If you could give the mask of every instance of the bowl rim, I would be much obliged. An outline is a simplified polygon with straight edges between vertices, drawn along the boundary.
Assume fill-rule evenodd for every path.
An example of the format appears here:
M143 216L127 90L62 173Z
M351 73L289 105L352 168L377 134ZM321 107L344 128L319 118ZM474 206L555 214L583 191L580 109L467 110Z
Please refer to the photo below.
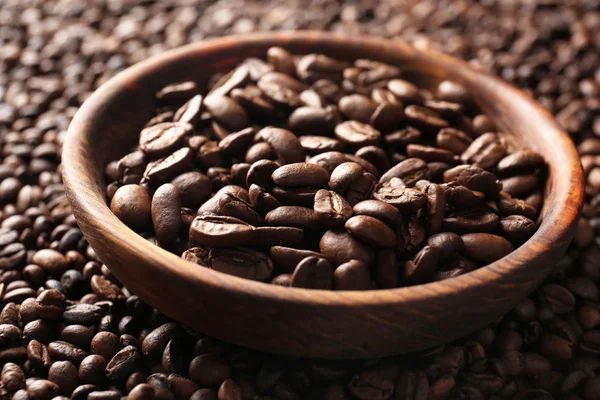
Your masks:
M188 279L242 295L262 298L265 302L272 301L282 301L328 307L342 308L358 304L365 306L397 305L399 299L412 302L428 299L449 296L465 288L484 287L500 280L502 276L515 273L535 260L548 245L563 241L569 234L582 209L584 196L583 185L583 174L576 149L569 137L555 121L548 111L544 110L528 95L492 74L461 60L433 50L417 49L402 41L363 35L346 36L318 31L296 31L292 32L267 32L228 36L203 40L168 51L138 63L119 73L98 88L77 111L70 125L63 145L62 164L63 180L69 201L77 220L82 215L94 215L96 224L93 231L104 232L102 238L116 247L134 248L138 256L169 273L181 275ZM111 211L101 193L96 190L96 182L88 175L82 173L83 155L78 150L83 144L81 140L90 133L92 117L103 109L117 91L125 87L138 76L151 74L154 70L177 60L184 60L192 53L200 51L208 52L217 48L275 40L285 47L285 41L292 40L331 40L380 46L397 46L407 52L443 59L471 71L474 76L488 80L491 84L500 86L520 99L523 105L533 107L546 124L539 129L545 129L557 146L563 150L565 161L569 162L568 172L556 177L568 190L558 193L552 211L548 213L533 236L525 243L503 258L469 273L441 281L399 288L358 291L313 290L297 288L286 288L268 283L249 280L229 275L207 268L201 268L151 243L122 223Z

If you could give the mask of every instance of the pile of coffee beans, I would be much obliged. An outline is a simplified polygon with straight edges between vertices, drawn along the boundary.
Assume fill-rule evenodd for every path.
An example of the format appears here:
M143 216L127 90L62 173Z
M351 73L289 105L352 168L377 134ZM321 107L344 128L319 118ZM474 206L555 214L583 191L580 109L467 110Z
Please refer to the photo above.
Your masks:
M193 81L168 84L155 95L159 110L140 133L138 147L107 167L110 209L126 224L154 242L199 265L237 276L286 286L315 289L356 290L394 288L457 276L499 259L530 238L536 229L535 219L542 202L544 159L537 153L520 147L507 135L497 132L492 121L478 110L470 94L458 83L444 80L430 91L405 80L398 67L362 58L351 63L320 54L294 55L279 47L271 47L264 60L249 57L232 71L210 77L208 93Z
M597 400L600 396L600 144L598 93L600 85L600 6L596 0L530 0L526 2L455 0L369 0L360 2L329 0L294 0L144 1L92 0L84 2L49 0L2 0L0 16L0 398L13 399L254 399L258 400L297 399L543 399ZM369 33L408 40L417 46L435 47L485 67L530 92L561 121L578 145L586 174L586 204L572 245L555 270L539 288L504 317L469 337L416 354L351 362L297 359L255 352L186 330L139 300L114 277L85 241L71 214L60 180L60 153L65 130L76 109L94 89L123 68L166 49L208 37L259 30L308 28L332 30L346 34Z

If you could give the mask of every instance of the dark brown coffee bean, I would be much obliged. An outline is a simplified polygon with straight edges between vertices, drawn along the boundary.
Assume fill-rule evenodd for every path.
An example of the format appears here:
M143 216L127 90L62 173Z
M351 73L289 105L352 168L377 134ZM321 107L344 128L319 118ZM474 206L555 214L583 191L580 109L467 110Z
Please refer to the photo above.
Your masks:
M270 47L267 52L267 59L273 66L276 71L283 73L287 75L295 75L295 65L293 55L286 50L280 47Z
M551 371L552 367L551 363L544 357L535 353L529 352L523 353L525 366L524 371L525 374L530 376L539 375L546 372Z
M211 181L203 174L196 171L189 171L191 172L186 172L174 178L171 183L176 186L179 190L182 205L191 208L196 209L205 201L210 197L211 191Z
M545 161L541 155L533 151L524 149L526 150L520 150L510 154L500 160L497 165L496 168L499 174L503 176L507 176L515 174L520 174L529 172L544 166Z
M188 373L191 379L199 385L207 387L216 388L220 386L224 381L232 377L233 372L232 368L228 362L220 356L216 354L205 354L194 358L191 362L189 368Z
M267 127L260 130L255 137L255 142L266 142L271 146L281 165L293 163L301 163L305 161L305 153L299 140L292 132L284 129L272 127ZM258 184L258 182L252 182Z
M186 359L187 359L185 338L177 336L168 342L162 354L162 359L161 359L163 370L167 373L183 373L186 366Z
M353 208L354 213L358 215L367 215L379 219L391 227L396 227L402 218L397 208L385 202L377 200L366 200L356 204Z
M117 390L106 390L102 391L96 391L92 392L88 395L88 399L91 400L119 400L121 397L121 392Z
M350 260L350 261L343 263L336 268L333 275L333 286L334 290L368 290L373 288L373 287L368 268L364 263L358 260Z
M78 366L82 360L88 355L86 351L74 345L67 342L61 341L53 341L48 346L48 353L53 361L60 361L62 360L69 361Z
M310 106L306 107L300 107L295 109L288 118L288 123L292 131L301 134L309 134L320 133L325 135L333 131L338 120L337 115L337 109L333 106L321 107ZM307 92L302 92L300 95L300 100L303 101L303 95ZM302 136L300 140L302 143Z
M0 268L7 270L11 270L19 267L23 265L25 261L27 256L27 252L25 246L21 243L12 243L0 249Z
M36 302L35 311L40 318L50 320L59 320L61 319L66 306L66 299L64 295L57 290L52 289L50 290L45 290L37 297Z
M211 246L240 246L250 243L254 237L253 232L255 228L239 219L225 216L209 215L200 215L194 219L190 227L190 242Z
M280 206L279 202L274 196L269 193L263 188L255 184L252 184L249 189L250 202L257 211L263 213L267 213L272 210Z
M30 400L49 400L59 395L60 391L59 386L53 382L44 379L40 379L27 384L27 394Z
M411 104L420 103L422 100L421 94L417 86L405 80L399 79L393 79L388 82L387 86L390 91L399 99L406 104Z
M43 249L36 252L33 256L31 260L34 264L38 265L44 269L47 273L52 274L58 275L64 273L68 268L68 263L64 255L59 252L55 250L47 249Z
M10 362L14 362L20 364L28 358L27 349L23 346L13 346L11 347L7 347L0 350L0 361L2 364Z
M460 165L449 170L444 173L444 183L455 182L472 190L482 192L489 196L494 197L498 191L498 186L496 177L491 173L483 169L473 165Z
M374 277L377 288L381 289L394 288L399 286L399 272L397 259L394 251L390 250L379 250L376 255L376 261L374 265L375 270L374 273Z
M363 123L367 123L370 121L371 117L377 106L366 96L358 94L343 96L339 101L338 104L339 109L346 118L350 120L355 120Z
M551 310L557 314L564 314L572 310L576 302L575 296L566 288L559 284L553 283L549 283L542 286L539 292L541 300L551 308Z
M114 333L110 332L98 332L93 338L90 347L90 352L93 354L97 354L101 356L106 360L110 360L122 347L118 337Z
M528 175L523 175L506 178L502 180L502 187L505 192L516 198L523 198L531 194L539 189L539 180L537 176L533 174Z
M175 104L182 103L198 92L198 88L195 82L191 81L186 81L184 82L176 83L165 86L160 91L156 93L156 98L163 103L168 104Z
M428 246L425 246L417 253L413 259L405 262L403 268L403 280L409 284L413 284L424 283L432 278L439 261L440 255L440 251L436 248Z
M322 189L316 193L314 203L314 214L319 222L325 227L332 228L341 227L352 215L352 208L348 202L341 196L335 192Z
M173 116L173 120L182 124L188 124L195 125L199 123L202 119L203 107L203 96L199 95L195 95L184 104L175 112Z
M149 226L151 219L150 206L151 204L149 195L141 186L135 185L126 185L119 188L114 195L111 201L111 211L123 222L134 230L142 230Z
M72 363L68 361L58 361L53 363L48 372L48 380L58 385L61 393L66 394L70 394L77 386L77 367Z
M273 270L273 264L269 257L264 253L247 248L238 247L236 248L215 248L210 251L210 268L224 273L253 280L265 281L271 277Z
M445 217L442 224L442 230L459 233L493 232L500 225L500 220L498 216L486 207L476 207L474 208L455 212Z
M341 142L335 139L324 136L310 136L300 136L299 140L306 153L310 155L315 155L326 152L333 151L339 151L343 149L343 146Z
M31 363L34 367L41 368L48 368L52 362L47 348L45 345L34 339L29 342L27 346L26 353L27 358Z
M443 232L430 236L427 240L428 245L439 250L440 260L444 263L450 260L455 260L463 250L464 246L462 238L457 234L449 232Z
M106 359L98 354L93 354L88 356L82 360L77 373L78 378L81 383L94 384L98 384L102 383L105 378L105 370L107 363Z
M370 118L370 124L382 132L390 132L397 128L399 124L404 121L404 111L402 105L397 103L399 101L395 99L396 103L386 102L381 102L373 112ZM374 96L375 91L373 91Z
M91 325L96 323L105 315L106 311L100 307L96 305L86 304L75 304L66 308L62 316L64 321L68 323L82 325Z
M417 105L410 105L405 108L404 113L410 125L415 127L420 130L432 132L435 132L441 129L450 126L448 122L442 118L440 114L428 108Z
M426 163L422 160L414 158L409 158L397 164L381 176L380 183L384 183L388 182L393 178L400 178L406 186L411 187L420 180L429 180L431 177Z
M199 389L198 385L190 379L180 375L174 374L170 374L167 379L167 383L175 395L179 398L188 398L195 392Z
M316 214L310 208L295 206L281 206L269 212L265 217L265 221L268 225L277 226L289 226L304 229L316 229L320 226L320 222Z
M244 109L234 100L228 97L218 94L212 93L204 99L204 106L206 109L216 121L228 128L235 131L243 129L248 125L248 117Z
M461 236L464 244L464 250L467 255L478 261L489 263L493 262L512 252L513 246L505 239L499 236L487 233L469 233Z
M157 189L152 198L151 209L153 225L157 238L161 244L168 244L175 240L182 228L181 209L181 202L179 190L174 184L163 184Z
M378 144L381 138L381 133L370 125L358 121L350 120L351 121L346 121L339 124L335 127L335 137L344 143L352 146L359 147Z
M333 285L333 269L330 263L326 259L318 257L306 257L296 267L291 279L290 286L309 289L331 289Z
M143 129L140 134L140 149L150 157L157 157L166 156L170 154L182 145L185 136L192 132L193 128L190 124L184 123L179 123L165 122L148 127Z
M373 197L377 200L387 203L397 208L401 213L406 214L415 213L427 205L427 198L425 194L419 190L405 187L384 186L380 186L373 192Z
M154 400L155 398L154 390L151 385L145 384L140 384L134 387L129 393L126 400Z
M310 158L308 161L310 163L319 165L329 172L330 174L334 171L336 167L343 163L347 162L346 156L340 152L333 151L329 152L325 152Z
M300 263L304 258L311 257L320 257L319 253L307 250L295 249L296 248L277 246L273 246L270 250L270 255L272 259L276 262L278 266L282 267L285 271L293 272L299 262Z
M143 175L144 180L147 180L152 185L156 185L167 182L185 170L193 160L193 153L189 147L184 147L177 150L164 158L149 163L146 168Z
M525 201L519 199L515 199L511 197L507 192L501 192L497 203L498 209L503 216L522 215L530 219L534 219L537 213L537 210Z
M352 260L357 260L362 262L367 266L371 264L374 258L372 251L348 233L340 230L328 230L322 237L320 241L320 251L323 256L335 266L339 266Z
M364 215L358 215L347 220L344 227L351 233L362 241L374 247L396 247L396 239L394 231L378 219Z
M11 393L17 392L18 390L25 389L25 375L22 369L18 365L11 362L7 362L2 369L1 377L1 381L3 389Z
M521 215L513 215L503 218L500 222L501 233L514 244L519 245L525 242L532 236L536 229L536 224L528 218Z
M284 165L273 172L271 177L274 183L279 186L284 187L312 186L317 187L326 185L329 179L329 174L324 168L318 165L309 163L294 163L292 164Z
M394 390L394 382L377 371L364 371L353 376L348 385L348 389L353 396L358 399L365 399L382 400L389 399L392 397Z
M256 228L255 232L256 236L255 235L256 242L261 244L263 246L273 246L277 245L286 246L291 246L296 245L301 242L304 236L304 233L302 229L293 227L286 227L280 226L278 227L266 226L262 227Z
M436 137L436 142L437 146L441 148L449 151L454 154L459 155L466 151L473 140L467 135L463 132L457 129L453 128L445 128L440 130Z
M470 163L481 168L488 169L495 167L500 160L502 159L506 152L506 146L502 139L493 133L486 133L474 140L465 151L461 154L461 160L466 163Z
M134 370L136 368L140 358L140 353L138 349L132 346L127 346L115 354L105 367L106 375L109 380L122 380L129 376Z
M434 147L430 146L426 146L418 144L409 144L406 148L406 153L408 157L420 159L426 162L441 162L449 164L455 164L455 157L453 153L447 150L441 149Z
M329 179L329 187L333 190L339 193L347 191L353 183L362 177L364 170L362 166L354 162L344 162L339 165L333 170Z
M442 226L444 219L446 204L446 197L444 189L441 185L439 185L424 181L419 181L415 187L425 193L427 201L428 234L434 234L439 232Z
M7 347L13 345L20 344L22 337L22 333L20 328L14 325L8 324L0 324L0 347Z

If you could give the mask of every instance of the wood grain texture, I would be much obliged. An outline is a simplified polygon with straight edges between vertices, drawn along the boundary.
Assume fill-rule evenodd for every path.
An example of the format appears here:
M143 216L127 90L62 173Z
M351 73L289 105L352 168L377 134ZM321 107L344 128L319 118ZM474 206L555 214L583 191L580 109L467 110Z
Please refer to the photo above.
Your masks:
M546 111L518 89L461 61L435 52L417 50L402 42L360 36L344 37L316 32L253 34L222 38L189 45L136 65L112 79L90 97L77 113L69 129L63 152L63 174L69 200L83 232L98 254L111 270L132 292L167 315L197 330L234 343L258 349L301 356L329 358L359 358L384 356L422 349L455 339L487 324L505 313L540 283L563 253L571 238L583 203L583 177L577 153L571 141ZM136 141L141 128L151 116L153 94L167 83L190 79L203 83L212 72L227 70L248 56L264 56L267 49L276 44L297 53L320 52L345 59L370 58L398 65L405 71L415 73L431 84L447 78L463 82L496 123L526 145L543 154L549 164L549 175L539 230L527 243L506 257L488 266L453 279L406 288L359 292L316 291L285 288L233 277L189 263L151 244L129 229L114 216L104 201L105 182L103 173L106 163L126 153Z

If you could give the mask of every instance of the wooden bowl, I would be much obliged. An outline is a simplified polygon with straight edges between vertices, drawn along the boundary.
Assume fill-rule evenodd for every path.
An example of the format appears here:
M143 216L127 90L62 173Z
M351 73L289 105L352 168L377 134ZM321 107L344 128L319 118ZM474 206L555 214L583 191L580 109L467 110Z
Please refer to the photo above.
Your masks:
M133 293L168 316L196 330L227 341L257 349L299 356L327 358L360 358L384 356L419 350L458 338L490 323L509 310L534 289L551 270L571 240L583 202L583 179L578 155L570 139L543 108L518 89L457 59L428 50L417 50L402 42L361 36L345 37L317 32L251 34L208 40L168 52L131 67L106 83L85 102L72 121L63 149L63 178L73 211L86 238L109 268ZM415 73L428 83L449 79L459 81L469 89L485 112L504 130L515 135L518 140L542 154L550 165L540 228L527 243L497 262L467 274L439 282L398 289L357 292L342 292L285 288L226 275L185 261L147 241L120 222L106 206L104 168L107 163L127 153L137 141L139 132L152 113L154 93L166 84L186 80L203 81L214 72L228 70L248 56L264 57L268 48L277 45L296 53L318 52L345 59L368 58L399 65L404 72Z

